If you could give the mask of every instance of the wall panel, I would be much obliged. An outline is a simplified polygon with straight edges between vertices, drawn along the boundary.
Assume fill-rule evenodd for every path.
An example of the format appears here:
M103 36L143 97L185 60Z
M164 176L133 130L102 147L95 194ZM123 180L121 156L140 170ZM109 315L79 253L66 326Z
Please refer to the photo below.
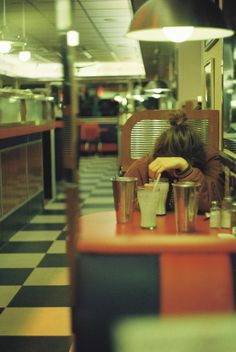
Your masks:
M28 185L29 197L42 190L43 190L43 177L42 156L42 142L40 139L40 141L29 143L27 147L27 153L28 175Z
M1 156L2 162L2 206L3 216L19 206L28 198L27 175L26 155L27 149L26 145L21 145L21 146L7 150L3 151Z

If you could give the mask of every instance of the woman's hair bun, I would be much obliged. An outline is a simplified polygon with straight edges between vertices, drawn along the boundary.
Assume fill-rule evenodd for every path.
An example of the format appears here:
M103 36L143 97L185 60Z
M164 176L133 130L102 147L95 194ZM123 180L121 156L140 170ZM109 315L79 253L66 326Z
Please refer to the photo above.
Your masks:
M187 121L187 117L185 112L181 111L179 111L174 113L173 113L170 118L169 121L170 121L170 125L173 126L179 126L183 125Z

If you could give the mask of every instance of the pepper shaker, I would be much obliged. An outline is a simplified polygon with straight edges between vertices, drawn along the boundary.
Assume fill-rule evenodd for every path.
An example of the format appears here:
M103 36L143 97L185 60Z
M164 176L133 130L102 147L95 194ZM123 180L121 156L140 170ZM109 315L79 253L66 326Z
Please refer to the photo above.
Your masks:
M222 200L221 213L221 227L224 228L231 228L231 218L232 198L228 196L229 197L224 197L223 202Z
M213 201L211 202L210 213L210 228L216 228L220 227L221 219L221 209L218 201Z

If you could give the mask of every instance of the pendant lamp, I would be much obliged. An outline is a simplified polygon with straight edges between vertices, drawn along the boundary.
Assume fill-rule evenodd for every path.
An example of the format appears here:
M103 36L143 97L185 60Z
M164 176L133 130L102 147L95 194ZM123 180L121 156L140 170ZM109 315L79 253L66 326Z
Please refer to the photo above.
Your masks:
M22 48L22 50L20 51L18 56L20 61L26 62L30 60L31 56L31 52L28 50L26 50L27 45L26 40L26 33L25 16L25 1L23 0L22 3L22 37L24 42Z
M147 93L154 93L159 94L161 93L170 91L170 89L165 81L161 80L152 80L147 83L148 84L144 87L144 91Z
M10 52L12 47L12 40L10 40L6 34L7 32L6 15L6 7L5 0L3 0L3 10L2 15L3 13L3 25L0 31L0 53L2 54L6 54Z
M127 37L143 41L167 41L178 42L215 39L227 37L233 35L234 31L226 26L222 10L211 0L148 0L135 13L130 25L127 35Z

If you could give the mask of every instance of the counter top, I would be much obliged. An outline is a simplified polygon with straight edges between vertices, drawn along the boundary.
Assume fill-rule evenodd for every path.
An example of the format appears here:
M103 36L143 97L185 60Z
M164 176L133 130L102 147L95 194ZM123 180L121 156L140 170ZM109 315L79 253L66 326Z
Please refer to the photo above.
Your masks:
M46 131L55 128L55 121L53 120L49 120L45 121L40 121L39 123L31 122L25 122L13 123L1 124L0 127L0 139L4 139L13 137L17 137L19 136L32 134Z

